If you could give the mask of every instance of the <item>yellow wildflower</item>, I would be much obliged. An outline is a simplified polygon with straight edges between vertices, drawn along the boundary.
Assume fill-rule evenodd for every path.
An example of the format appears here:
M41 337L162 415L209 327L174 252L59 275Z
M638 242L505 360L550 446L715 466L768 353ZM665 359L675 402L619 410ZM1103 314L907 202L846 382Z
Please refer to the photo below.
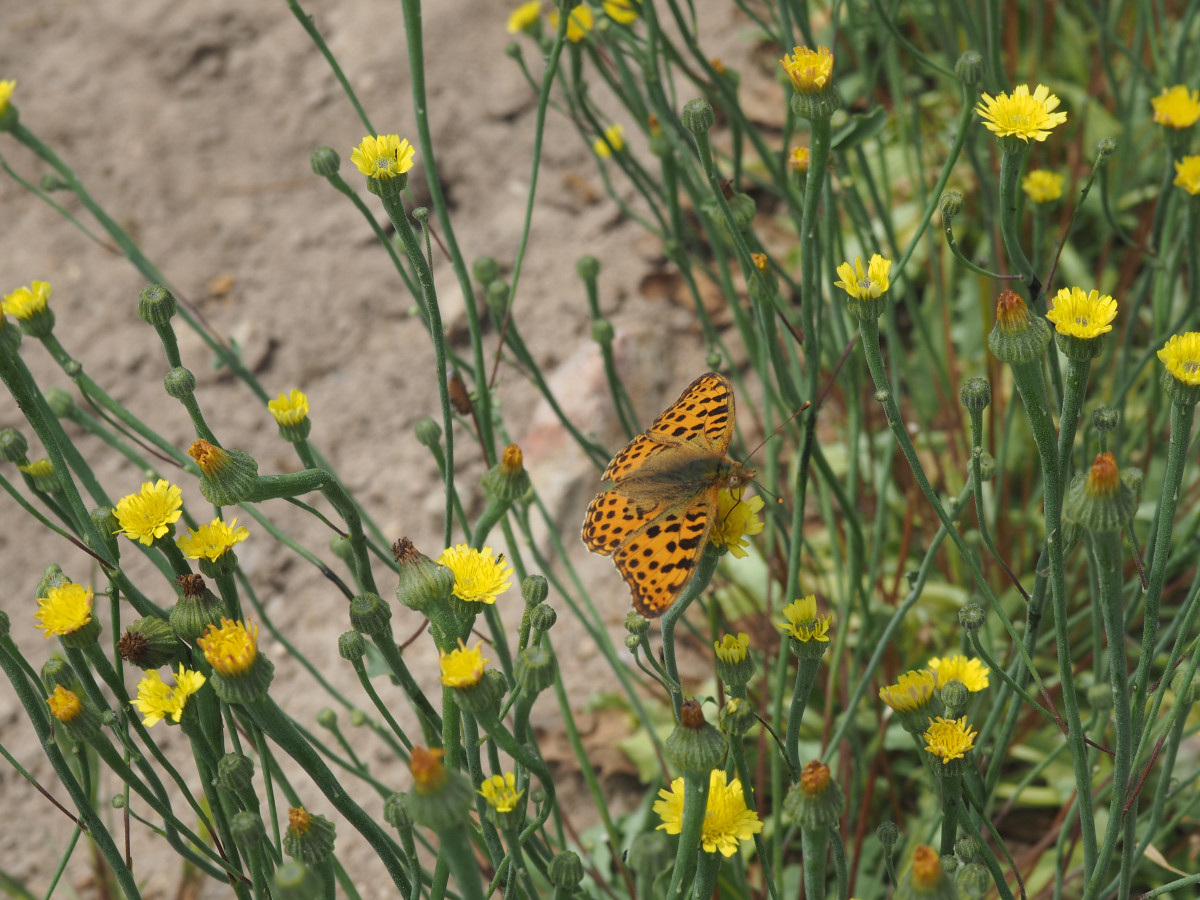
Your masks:
M415 148L406 140L401 140L398 135L365 136L359 146L352 150L351 161L364 176L380 179L391 178L408 172L413 166Z
M1111 324L1117 313L1117 302L1109 295L1101 295L1094 289L1086 295L1080 287L1061 288L1053 299L1053 305L1046 317L1060 334L1083 339L1095 338L1112 330Z
M38 610L34 615L35 620L47 639L53 636L62 636L74 633L90 623L94 595L92 589L72 582L65 582L47 590L46 596L37 598Z
M1193 90L1189 91L1186 85L1181 84L1168 88L1164 88L1161 94L1151 98L1154 122L1163 126L1179 130L1191 127L1200 117L1200 92Z
M701 844L706 853L719 852L728 858L738 851L739 842L752 840L754 835L762 831L763 825L756 812L747 808L741 782L737 779L727 783L725 770L715 768L710 774L710 785L701 834ZM683 778L676 778L669 789L660 789L659 798L652 808L663 820L656 830L664 830L669 834L680 834L682 824L684 792Z
M1051 130L1067 120L1067 112L1054 112L1060 102L1058 97L1050 93L1046 86L1039 84L1031 95L1027 84L1017 85L1011 95L1003 92L994 97L985 92L975 110L984 121L985 127L998 137L1015 137L1027 143L1031 139L1041 142L1049 136Z
M511 586L512 568L501 559L494 559L492 547L484 547L482 551L476 550L463 542L443 551L436 562L451 569L455 577L454 596L463 601L490 604L494 604L497 597Z
M710 533L710 541L718 547L723 546L736 558L746 558L748 543L744 538L760 534L765 526L758 516L758 512L764 507L764 500L757 495L744 500L744 487L733 490L722 489L718 494L718 507L717 516Z
M215 517L211 522L176 539L175 543L187 558L196 559L204 558L215 562L235 545L249 538L249 530L244 526L238 526L236 518L227 523Z
M12 315L19 320L29 320L35 315L44 311L47 307L47 302L52 290L51 285L47 282L34 280L29 287L21 286L5 296L1 305L4 314Z
M169 532L170 526L180 518L182 510L182 497L180 488L160 478L156 483L143 483L138 493L127 495L118 501L114 512L122 533L131 540L149 545Z

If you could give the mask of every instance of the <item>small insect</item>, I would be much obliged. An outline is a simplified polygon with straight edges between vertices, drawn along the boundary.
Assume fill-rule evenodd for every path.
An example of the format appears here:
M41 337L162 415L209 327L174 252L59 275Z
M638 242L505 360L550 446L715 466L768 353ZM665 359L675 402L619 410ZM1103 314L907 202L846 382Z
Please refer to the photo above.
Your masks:
M603 488L588 506L581 537L592 552L612 557L616 567L631 589L634 608L645 617L659 617L680 596L693 574L717 516L717 499L720 489L737 489L752 480L756 472L726 456L734 433L735 404L732 386L724 376L711 372L697 378L651 425L615 456L603 474Z

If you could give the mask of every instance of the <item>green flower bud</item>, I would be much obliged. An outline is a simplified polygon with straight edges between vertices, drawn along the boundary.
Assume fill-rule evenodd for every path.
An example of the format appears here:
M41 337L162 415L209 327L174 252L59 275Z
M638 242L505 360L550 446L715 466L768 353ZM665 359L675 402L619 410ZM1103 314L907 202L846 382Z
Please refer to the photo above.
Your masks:
M556 854L551 862L549 870L549 880L556 889L562 891L568 896L582 882L584 875L583 865L578 855L574 851L566 850Z
M150 285L143 289L139 295L137 314L140 319L148 324L157 327L167 326L177 310L177 301L168 289L161 285Z
M47 596L47 592L52 588L60 586L69 580L63 572L60 566L56 563L51 563L46 566L42 577L39 581L36 590L36 596L41 597Z
M610 320L602 317L593 321L591 328L591 334L594 341L603 347L607 347L611 346L615 337L615 330Z
M886 850L890 851L898 841L899 837L899 831L898 827L894 821L888 820L881 823L876 830L876 837Z
M828 766L815 760L808 763L801 772L799 781L791 787L784 801L784 813L802 829L827 829L837 823L845 806L845 798L840 786L832 779Z
M240 810L231 817L230 824L234 841L241 849L246 850L256 848L266 840L266 831L260 816L255 813Z
M350 662L360 661L366 652L366 643L362 634L357 631L347 631L340 635L338 641L338 648L339 656Z
M1193 677L1192 682L1185 687L1184 683L1188 666L1180 665L1170 681L1171 690L1175 693L1175 703L1185 707L1195 703L1200 696L1200 676Z
M979 453L980 473L980 477L985 482L992 480L995 476L996 472L996 460L990 453L984 452Z
M385 799L383 810L384 820L401 834L411 831L413 824L407 810L407 795L402 792L394 792Z
M320 900L323 896L322 878L301 863L293 860L284 862L276 868L273 874L274 889L273 896L276 900Z
M1097 155L1096 160L1097 165L1106 162L1109 157L1116 151L1118 144L1115 138L1108 136L1100 139L1097 144L1096 151Z
M415 435L419 443L429 448L440 447L441 437L442 431L440 426L432 418L426 417L419 420L414 427Z
M706 356L706 364L710 370L717 371L721 369L723 364L723 358L720 352L715 350L710 350Z
M472 275L476 281L485 287L500 277L501 268L498 262L491 256L484 255L477 258L472 265Z
M1080 473L1073 480L1063 504L1063 515L1066 520L1074 522L1089 531L1098 533L1120 531L1132 518L1136 511L1137 501L1131 488L1121 480L1114 456L1110 453L1102 453L1096 457L1087 475Z
M258 464L248 452L238 449L227 450L205 440L195 440L187 451L196 462L201 471L199 488L205 499L217 506L235 505L250 497L258 479Z
M989 406L992 398L990 384L984 377L976 376L965 381L960 389L960 401L967 410L973 412L981 412Z
M28 442L22 433L12 428L0 429L0 460L10 463L23 463L27 460Z
M356 596L351 601L349 611L351 624L354 629L372 638L390 635L390 627L391 609L374 593L364 593Z
M945 710L943 714L945 718L957 719L961 716L970 698L970 692L964 683L957 680L952 680L942 686L939 692Z
M588 255L584 255L577 260L575 268L578 276L585 282L594 282L598 277L601 268L600 263L594 256Z
M315 721L321 727L331 732L336 731L338 727L337 716L336 712L327 706L318 711Z
M706 99L698 98L687 102L682 109L680 118L684 127L694 135L706 134L712 128L715 121L715 114L712 106Z
M547 604L543 603L535 607L530 612L530 625L535 634L547 633L556 623L557 619L557 614L555 610Z
M1120 414L1118 410L1107 406L1099 406L1094 409L1092 416L1092 422L1094 427L1099 431L1107 433L1113 431L1119 423L1120 419Z
M289 808L289 825L283 840L283 849L292 858L309 866L317 866L326 860L333 851L335 840L335 826L330 820L322 816L311 814L302 807Z
M191 643L203 635L209 625L218 624L225 612L221 600L208 588L202 576L194 574L180 577L176 583L182 590L182 594L169 614L169 623L176 634L184 641Z
M502 700L507 690L507 684L504 674L497 670L488 669L484 671L479 681L474 686L454 688L454 699L459 707L473 715L484 724L495 721L498 717Z
M738 698L729 698L721 710L719 716L720 727L726 734L736 738L744 737L758 721L753 708L747 700Z
M320 177L329 178L337 174L340 168L340 156L333 148L326 146L320 146L311 153L310 161L313 172Z
M955 883L959 890L961 897L973 900L982 900L992 886L992 879L986 867L981 863L972 861L965 864L959 869L955 876Z
M706 722L699 702L693 699L684 702L679 723L668 737L664 745L666 759L674 768L685 776L690 775L707 777L708 773L719 766L724 758L726 747L724 739L716 728Z
M455 576L449 568L438 564L418 551L409 538L401 538L393 547L394 558L399 565L399 582L396 592L397 599L402 605L428 616L431 609L447 604L454 588Z
M1051 329L1043 318L1030 315L1024 300L1012 290L1005 290L997 300L995 324L988 338L988 347L1000 361L1013 365L1019 365L1030 362L1044 355L1046 346L1051 339Z
M246 798L253 795L254 789L253 781L254 763L249 757L239 753L230 752L223 755L218 762L213 784L218 787L235 795Z
M961 211L964 201L964 197L961 191L954 189L949 189L943 193L939 200L939 209L944 226L949 225L952 221Z
M365 713L360 709L351 709L348 714L348 721L352 728L361 728L366 726L370 723Z
M716 669L718 677L723 683L732 688L744 688L753 677L755 671L754 662L748 651L750 637L744 633L736 635L727 634L715 645L716 659Z
M970 633L978 632L983 627L986 617L985 609L976 602L972 601L965 604L959 611L958 617L961 626Z
M498 280L490 283L484 293L484 300L492 314L499 320L503 320L507 312L511 295L511 287L506 281Z
M980 845L978 839L970 835L965 835L956 842L954 848L955 855L964 865L978 859L980 852Z
M557 672L557 661L549 648L542 644L537 644L520 651L517 655L514 665L514 674L516 682L525 697L531 700L535 696L553 685Z
M129 625L117 644L117 649L121 658L146 671L172 664L181 657L183 648L169 622L157 616L150 616L136 620Z
M955 64L955 75L962 84L969 87L973 87L981 82L985 69L982 54L972 49L962 53Z
M531 479L523 464L523 455L518 445L510 444L503 450L500 461L486 472L482 479L482 485L486 494L490 500L496 500L506 504L510 504L525 497L530 491L532 487Z
M45 393L47 404L55 417L61 419L69 419L75 409L75 401L69 392L57 387L50 387Z
M630 635L640 638L647 634L651 626L650 620L631 610L627 614L624 621L624 626Z
M55 687L59 686L73 691L77 689L78 683L74 671L64 657L57 654L50 657L43 665L40 671L40 679L48 692L53 692ZM7 620L7 612L4 616Z
M99 739L104 724L100 715L90 703L78 694L68 688L56 687L47 701L51 715L56 719L58 724L74 741L88 743Z
M533 608L545 603L548 596L548 581L544 576L535 574L526 577L521 584L521 593L527 607ZM548 630L554 623L550 623L544 630Z

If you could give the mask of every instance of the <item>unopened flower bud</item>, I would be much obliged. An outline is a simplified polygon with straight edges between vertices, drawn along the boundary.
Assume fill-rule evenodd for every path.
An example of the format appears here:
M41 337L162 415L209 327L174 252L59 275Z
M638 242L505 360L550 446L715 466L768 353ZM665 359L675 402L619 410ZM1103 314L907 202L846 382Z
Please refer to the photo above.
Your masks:
M989 406L992 398L990 384L985 377L975 376L964 382L960 389L960 401L965 408L972 412L980 412Z
M680 118L684 127L694 135L706 134L712 127L715 121L715 114L712 106L706 99L698 98L687 102L682 109Z
M943 193L939 201L939 209L942 217L943 225L949 224L961 211L964 202L964 198L962 192L956 189L949 189Z
M955 64L955 74L961 83L969 87L979 84L982 79L985 69L982 56L977 50L969 49L962 53Z
M167 326L177 309L177 302L171 292L161 285L150 285L142 290L139 295L137 315L141 320L156 327Z
M321 177L330 178L338 173L340 166L340 156L332 147L322 146L315 149L311 154L310 161L313 172Z
M667 761L684 775L706 775L721 764L725 753L725 741L717 729L705 721L702 709L698 701L693 699L685 702L682 707L680 721L665 742L664 748Z
M986 616L984 609L981 605L973 601L967 603L960 609L958 614L960 625L967 631L972 633L977 632L983 627Z
M477 282L485 287L500 277L501 267L494 257L484 255L475 259L472 265L472 275Z

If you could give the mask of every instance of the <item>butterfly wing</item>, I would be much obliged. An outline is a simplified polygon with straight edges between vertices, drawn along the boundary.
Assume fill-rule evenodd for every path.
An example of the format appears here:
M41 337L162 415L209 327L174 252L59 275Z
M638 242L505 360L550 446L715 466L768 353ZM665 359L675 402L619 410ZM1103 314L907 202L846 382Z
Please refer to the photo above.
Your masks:
M670 498L643 496L641 491L630 495L618 487L598 494L588 507L582 532L583 540L590 550L601 555L611 555L630 536L646 526L670 506Z
M629 535L614 553L614 563L631 589L633 604L638 613L649 618L659 617L678 598L690 580L704 548L716 514L716 497L718 488L714 485L682 503L667 509L637 531Z
M731 384L724 376L710 372L697 378L668 409L658 416L645 432L637 437L613 458L601 478L606 481L618 482L632 475L649 461L669 447L690 447L703 452L725 455L732 440L734 420L734 397Z

